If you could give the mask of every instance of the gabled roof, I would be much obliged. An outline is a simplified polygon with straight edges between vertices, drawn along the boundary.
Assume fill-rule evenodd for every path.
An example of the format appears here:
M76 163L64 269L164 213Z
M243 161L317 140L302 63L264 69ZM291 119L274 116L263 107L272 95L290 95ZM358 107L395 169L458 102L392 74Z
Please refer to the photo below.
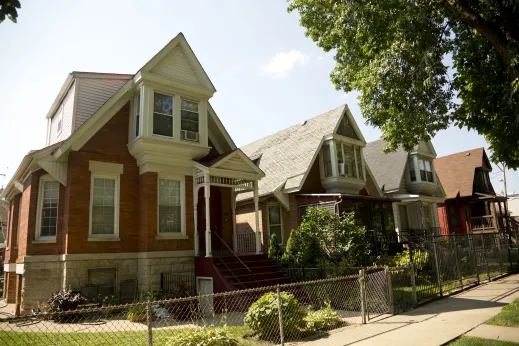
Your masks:
M378 140L373 142L367 143L364 149L364 157L374 176L381 189L386 192L398 189L400 185L406 165L409 154L402 148L400 148L394 152L386 153L382 152L382 150L385 146L386 143L382 140Z
M259 181L259 196L270 194L279 189L295 191L300 189L318 153L325 136L333 134L343 114L347 116L355 129L356 124L346 104L336 108L318 116L270 135L247 145L241 148L246 155L257 163L266 176ZM251 197L247 195L238 195L239 200ZM363 138L360 131L356 130L359 138Z
M260 175L262 177L266 174L247 156L240 149L236 149L225 153L211 158L205 159L201 159L197 161L200 165L209 168L214 168L223 169L229 171L236 171L243 172Z
M472 196L474 183L475 169L483 167L487 168L491 170L491 166L483 147L470 150L461 152L441 157L434 160L434 168L444 188L447 198L466 197Z

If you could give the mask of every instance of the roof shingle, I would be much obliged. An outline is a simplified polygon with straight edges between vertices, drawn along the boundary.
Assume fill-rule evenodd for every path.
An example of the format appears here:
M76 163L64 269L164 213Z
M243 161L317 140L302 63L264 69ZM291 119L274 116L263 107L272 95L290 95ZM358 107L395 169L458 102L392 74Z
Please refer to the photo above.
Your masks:
M387 153L381 152L385 145L384 140L378 140L373 142L367 143L364 149L364 157L373 174L376 181L381 189L385 192L398 189L400 185L409 154L402 148L400 148L394 152Z

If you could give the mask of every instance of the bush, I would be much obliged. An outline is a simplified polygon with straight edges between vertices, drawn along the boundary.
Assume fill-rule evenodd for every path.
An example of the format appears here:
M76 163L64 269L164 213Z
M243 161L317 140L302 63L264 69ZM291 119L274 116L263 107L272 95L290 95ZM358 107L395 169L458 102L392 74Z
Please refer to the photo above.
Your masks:
M429 253L422 251L413 251L413 259L416 270L423 270L428 263L429 259ZM404 250L404 251L397 253L394 257L392 261L394 266L409 266L411 262L410 261L410 256L409 249Z
M191 329L185 329L175 333L173 337L169 338L168 346L197 346L201 345L208 346L238 346L238 340L235 338L227 331L223 328L195 328Z
M274 291L264 295L250 306L244 319L245 324L262 338L270 338L279 336L279 321L277 295ZM297 329L304 327L304 318L307 312L301 309L298 302L292 294L285 292L281 292L280 296L282 309L284 333L288 334Z
M281 248L277 239L277 236L274 234L272 234L269 241L268 256L269 259L276 261L280 261L283 254L283 252Z
M147 315L146 306L142 305L143 306L139 305L140 306L133 306L128 309L127 315L127 319L132 322L143 322L147 320Z
M339 327L343 322L341 318L338 313L332 310L330 302L327 302L325 308L315 311L309 312L305 319L307 329L313 331L325 331L333 329Z

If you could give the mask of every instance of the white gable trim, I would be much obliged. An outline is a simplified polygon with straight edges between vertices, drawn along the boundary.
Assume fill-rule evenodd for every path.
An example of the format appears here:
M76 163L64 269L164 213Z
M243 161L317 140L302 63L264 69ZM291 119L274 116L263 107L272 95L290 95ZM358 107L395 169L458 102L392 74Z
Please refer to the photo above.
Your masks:
M231 148L233 150L237 148L234 142L229 134L226 129L221 122L218 116L214 110L211 104L208 102L208 113L212 118L215 122L218 128L219 129L226 140L228 144Z
M365 146L366 142L366 141L355 120L347 104L345 104L343 113L342 114L334 129L333 133L336 135L341 121L344 116L347 116L349 121L353 128L353 129L359 138L360 141L364 143Z
M218 168L224 164L229 160L232 158L237 157L241 159L246 164L257 174L263 176L261 177L265 176L265 174L254 162L239 149L233 153L229 155L228 155L221 160L219 161L211 167L213 169Z
M287 211L291 210L290 209L290 205L289 198L288 194L282 192L285 183L281 183L273 192L273 195L284 208Z
M172 52L174 48L180 45L187 59L194 71L196 75L200 78L203 85L214 92L216 92L216 89L189 45L184 36L183 33L180 33L174 38L163 48L150 60L142 67L141 71L148 72L160 63L168 54Z
M303 177L298 187L294 188L288 189L283 190L284 193L291 193L299 191L304 184L310 171L312 166L314 165L316 158L318 158L320 152L323 144L324 142L324 136L321 140L314 153L311 161L309 165L306 169ZM285 182L283 182L284 186Z

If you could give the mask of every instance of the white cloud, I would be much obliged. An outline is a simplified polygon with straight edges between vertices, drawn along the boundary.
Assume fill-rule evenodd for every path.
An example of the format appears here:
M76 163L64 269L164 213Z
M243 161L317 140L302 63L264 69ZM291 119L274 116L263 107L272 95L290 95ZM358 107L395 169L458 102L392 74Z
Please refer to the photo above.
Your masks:
M310 57L297 50L292 50L288 52L283 52L279 53L270 59L270 60L267 64L260 66L260 69L266 74L274 78L279 79L286 78L291 70L298 65L303 66L307 63Z

